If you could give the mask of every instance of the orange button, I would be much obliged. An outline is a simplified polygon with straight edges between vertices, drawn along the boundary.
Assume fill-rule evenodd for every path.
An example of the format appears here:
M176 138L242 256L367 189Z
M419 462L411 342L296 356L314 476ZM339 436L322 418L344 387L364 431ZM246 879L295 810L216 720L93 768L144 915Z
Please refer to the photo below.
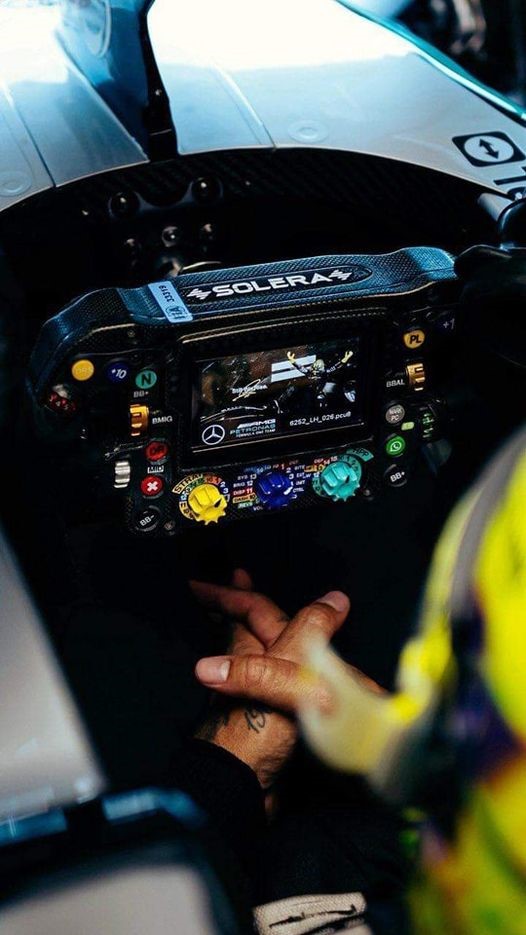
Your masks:
M71 367L71 373L74 379L79 382L83 382L91 379L95 371L95 367L91 360L87 359L81 359L74 362Z
M426 381L426 374L424 364L421 362L407 365L406 372L409 388L415 391L423 391Z
M148 429L149 419L149 407L144 405L134 404L130 406L130 424L131 436L135 437L140 435Z

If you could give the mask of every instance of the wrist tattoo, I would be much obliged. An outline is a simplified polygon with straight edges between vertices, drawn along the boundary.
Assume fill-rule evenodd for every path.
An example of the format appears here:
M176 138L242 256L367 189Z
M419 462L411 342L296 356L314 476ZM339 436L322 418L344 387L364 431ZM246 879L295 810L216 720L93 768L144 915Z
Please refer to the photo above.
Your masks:
M208 741L213 741L221 727L227 727L230 719L231 707L225 707L223 708L215 707L212 708L206 721L200 727L196 734L197 738Z
M265 728L267 720L267 715L271 713L271 709L263 705L259 705L244 709L244 715L248 729L253 731L259 733Z

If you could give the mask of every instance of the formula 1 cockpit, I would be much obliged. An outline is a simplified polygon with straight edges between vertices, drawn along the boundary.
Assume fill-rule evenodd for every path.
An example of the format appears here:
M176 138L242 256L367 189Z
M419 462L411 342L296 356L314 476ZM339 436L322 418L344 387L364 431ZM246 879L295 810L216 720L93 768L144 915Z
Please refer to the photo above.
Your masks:
M31 810L48 811L99 800L103 789L128 789L165 781L182 735L195 729L208 700L191 679L195 659L225 645L227 632L192 604L188 579L228 583L235 568L245 568L255 586L290 612L337 587L352 596L352 620L337 635L339 653L386 689L391 686L401 645L412 629L433 545L450 509L489 457L524 420L526 345L522 311L526 233L526 125L521 107L466 72L402 26L348 0L193 1L66 0L59 5L0 4L0 419L2 434L0 509L7 553L14 553L23 573L16 587L29 590L82 718L82 767L72 783L54 783L55 755L43 770L31 770L32 718L20 724L19 748L29 750L28 768L16 771L18 791L0 789L0 826ZM0 593L2 628L17 628L6 589ZM1 703L17 708L16 685Z

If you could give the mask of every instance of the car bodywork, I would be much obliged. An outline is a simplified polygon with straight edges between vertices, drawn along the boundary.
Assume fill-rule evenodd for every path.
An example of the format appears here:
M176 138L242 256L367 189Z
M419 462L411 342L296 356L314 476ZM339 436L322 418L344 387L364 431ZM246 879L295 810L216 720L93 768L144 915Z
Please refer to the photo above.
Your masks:
M274 0L256 7L229 0L220 4L206 0L180 5L173 29L174 0L157 0L146 12L133 2L121 5L116 15L107 3L67 4L62 19L58 8L0 9L0 53L2 65L0 92L0 211L43 191L103 172L147 162L161 139L165 153L172 147L182 155L228 150L306 148L364 153L418 165L476 183L488 191L515 197L523 188L526 130L519 110L401 32L336 0L292 0L284 5ZM126 97L123 72L112 54L112 44L122 44L120 17L130 37L139 31L139 12L146 17L156 69L157 88L144 86L135 97ZM168 103L151 134L138 117L149 109L151 94ZM472 136L478 146L485 134L504 146L467 155L462 141ZM143 52L138 38L128 49L129 66L139 71Z

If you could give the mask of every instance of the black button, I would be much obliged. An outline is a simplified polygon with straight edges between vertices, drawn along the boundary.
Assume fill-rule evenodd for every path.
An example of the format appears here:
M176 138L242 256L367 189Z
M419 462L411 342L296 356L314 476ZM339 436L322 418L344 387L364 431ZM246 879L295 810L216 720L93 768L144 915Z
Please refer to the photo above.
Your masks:
M150 532L156 529L160 523L161 515L160 511L154 507L146 508L134 514L133 523L134 528L139 532Z
M406 469L402 466L398 464L393 464L384 472L384 478L389 487L402 487L408 482L408 474Z
M406 414L406 411L403 405L399 403L392 403L385 411L384 415L387 423L391 425L397 425L403 422Z

